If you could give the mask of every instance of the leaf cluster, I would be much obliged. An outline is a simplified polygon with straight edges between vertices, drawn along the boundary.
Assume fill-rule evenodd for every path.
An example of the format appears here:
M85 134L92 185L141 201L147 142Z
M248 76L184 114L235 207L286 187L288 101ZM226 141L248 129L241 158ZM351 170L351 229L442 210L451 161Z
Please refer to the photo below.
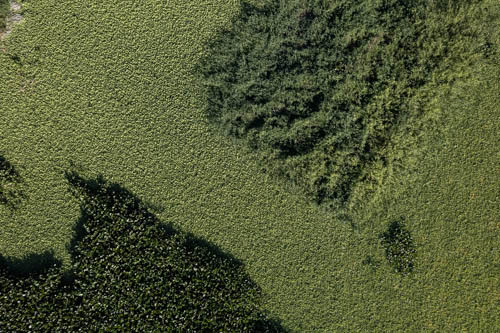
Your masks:
M416 248L410 233L406 228L403 221L393 221L388 227L386 231L379 236L381 243L385 250L386 257L390 265L399 273L407 274L413 271L416 252Z
M81 218L76 227L75 237L70 246L73 262L72 269L63 272L59 266L48 260L49 266L34 273L20 274L12 271L4 258L0 263L0 331L135 331L139 332L162 331L231 331L252 332L279 331L279 325L269 320L259 308L259 290L246 273L241 263L208 243L189 234L177 231L171 226L162 224L135 196L117 184L109 184L102 178L90 180L84 179L74 172L66 174L74 194L81 199Z

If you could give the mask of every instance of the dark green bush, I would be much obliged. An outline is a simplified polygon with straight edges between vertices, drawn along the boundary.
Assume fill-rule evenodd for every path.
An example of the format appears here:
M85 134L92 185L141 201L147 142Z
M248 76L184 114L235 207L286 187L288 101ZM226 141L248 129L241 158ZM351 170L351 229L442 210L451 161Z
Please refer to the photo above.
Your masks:
M353 187L367 177L363 171L374 165L388 166L397 157L391 156L387 147L395 131L422 111L409 103L417 90L431 80L434 71L447 53L448 46L460 32L460 22L440 22L442 29L437 30L429 24L428 16L433 15L433 23L439 22L440 11L455 11L468 2L462 1L451 1L353 0L324 1L320 0L292 0L288 1L269 1L259 7L242 0L241 11L229 30L224 31L207 46L207 54L196 68L205 84L207 97L206 114L227 134L242 138L252 147L263 153L266 168L273 173L282 175L299 185L317 201L342 204L349 200Z
M414 243L410 233L405 227L403 221L393 221L388 227L387 231L380 235L381 244L384 246L386 257L390 265L398 272L405 274L412 272L414 268L414 262L416 251Z
M169 225L162 224L137 198L121 186L108 183L101 178L90 181L71 171L67 176L74 194L81 199L81 217L75 229L75 238L70 245L73 264L71 270L62 272L58 265L52 265L33 274L14 274L2 257L0 263L0 332L33 331L39 332L60 331L76 332L115 331L156 332L161 331L197 332L233 331L238 332L265 332L282 330L278 324L268 319L259 308L259 290L246 273L241 263L206 242L191 235L177 231Z

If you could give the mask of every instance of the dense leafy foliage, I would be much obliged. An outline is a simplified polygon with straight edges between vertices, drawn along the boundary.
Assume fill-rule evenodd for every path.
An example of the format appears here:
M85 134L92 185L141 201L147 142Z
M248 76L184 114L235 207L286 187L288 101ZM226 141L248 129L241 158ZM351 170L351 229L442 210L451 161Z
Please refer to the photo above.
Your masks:
M412 272L414 268L414 263L416 251L414 243L410 233L406 228L402 221L393 221L388 227L387 231L386 231L380 235L380 239L385 251L386 257L389 263L396 271L404 274Z
M458 24L448 24L446 33L438 35L427 24L427 17L455 11L464 6L465 1L418 1L384 0L343 1L296 0L292 1L270 1L258 6L243 1L240 15L235 20L231 30L223 31L217 39L208 46L209 53L198 66L206 85L208 100L206 113L229 134L244 138L253 147L262 151L269 170L284 175L303 188L319 202L326 201L343 204L348 201L356 183L369 181L382 182L370 178L369 170L376 166L387 167L402 157L390 154L387 148L394 133L422 111L419 107L411 104L411 99L419 88L428 82L445 54L447 46L461 28Z
M109 184L102 179L87 180L72 172L67 174L75 195L81 198L81 218L76 229L76 236L71 245L73 265L71 270L63 273L53 260L44 261L49 264L35 273L23 274L9 272L5 259L0 260L0 331L114 331L118 330L145 332L173 330L187 332L218 331L259 332L280 331L279 325L267 319L257 306L259 294L258 288L245 273L242 265L213 246L191 235L177 231L157 220L133 194L116 184Z

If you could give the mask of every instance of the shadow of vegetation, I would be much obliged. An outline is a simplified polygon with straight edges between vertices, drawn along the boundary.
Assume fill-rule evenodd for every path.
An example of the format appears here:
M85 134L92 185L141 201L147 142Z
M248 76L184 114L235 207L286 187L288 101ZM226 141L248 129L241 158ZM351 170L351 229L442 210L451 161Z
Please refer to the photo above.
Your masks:
M0 254L0 266L8 272L8 275L14 278L20 278L45 274L51 269L55 268L59 268L62 266L62 262L54 256L54 250L48 250L39 254L33 253L26 255L22 258L4 257Z
M72 259L71 269L64 270L52 251L29 255L21 259L4 258L0 254L0 294L7 296L0 298L0 314L5 317L0 323L0 331L23 331L41 328L56 331L63 327L70 330L96 331L113 329L117 327L129 327L131 331L155 331L171 330L265 332L285 332L280 321L270 317L260 306L261 292L259 287L246 273L242 262L213 244L190 233L186 233L158 220L141 200L121 185L107 182L102 175L92 179L84 178L74 171L65 172L71 191L80 201L81 214L73 229L73 237L67 247Z
M202 238L200 238L191 233L185 233L185 243L186 249L191 250L198 248L203 248L207 250L212 254L220 258L228 260L236 267L243 266L243 262L235 257L231 254L229 252L225 252L216 245Z
M5 205L8 209L14 210L18 208L23 199L27 199L25 193L21 190L20 186L22 182L22 178L16 168L4 157L0 154L0 204Z
M80 216L76 223L74 225L72 234L73 236L69 243L66 247L67 251L71 254L75 253L76 246L78 245L87 234L86 230L85 229L85 223L88 219L88 217L85 211L81 208L80 209Z
M141 227L138 229L144 238L150 237L156 240L167 241L175 239L172 244L175 249L177 245L176 253L180 258L179 266L192 265L194 270L220 272L220 280L229 279L236 280L228 282L233 290L225 296L235 299L229 301L236 306L240 297L242 303L246 303L245 297L251 299L260 294L260 288L244 271L244 264L229 253L224 251L214 244L191 233L188 233L175 229L171 223L163 223L153 214L149 212L150 204L143 202L127 189L119 184L107 182L101 174L94 179L85 179L73 170L64 174L75 195L91 198L91 206L98 202L95 208L81 204L81 215L74 229L74 236L69 246L69 250L76 258L81 254L82 248L78 246L86 236L95 232L94 228L102 228L96 223L94 214L101 209L116 215L124 217L131 223L118 227L119 234L133 233L136 231L133 226L134 222L140 221ZM285 332L280 321L269 317L262 312L253 317L250 332ZM205 278L212 279L214 278L198 274L194 271L188 271L180 274L188 274L187 281L196 285L200 284L196 280ZM154 228L154 234L148 234L147 228ZM204 292L221 292L209 288ZM202 289L215 281L207 281ZM221 288L218 280L213 286ZM229 302L220 298L219 302ZM137 245L140 246L141 241L137 240ZM155 260L162 260L161 256Z

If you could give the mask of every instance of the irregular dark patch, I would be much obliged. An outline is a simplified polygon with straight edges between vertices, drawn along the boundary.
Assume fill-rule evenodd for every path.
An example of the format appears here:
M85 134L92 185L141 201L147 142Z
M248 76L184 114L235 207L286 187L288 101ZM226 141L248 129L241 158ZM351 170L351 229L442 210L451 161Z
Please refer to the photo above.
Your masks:
M371 267L372 270L375 271L379 265L379 263L372 255L368 255L364 258L366 259L363 259L362 264Z
M259 306L260 292L258 287L245 272L241 262L204 240L177 230L171 225L161 223L138 198L120 185L109 183L102 177L87 180L73 171L66 174L72 191L81 201L81 216L75 228L75 236L69 246L73 264L69 271L62 272L57 265L51 265L46 269L36 269L37 274L13 274L6 260L0 260L0 331L114 331L119 330L139 332L162 331L181 331L192 332L203 331L278 332L283 330L278 321L269 319Z
M10 209L16 209L25 197L24 193L20 187L22 179L19 173L15 167L4 157L0 155L0 204L7 206Z
M405 227L403 219L392 222L388 227L387 231L379 235L381 243L385 250L386 257L390 265L398 272L405 274L411 273L414 268L414 263L416 252L416 248L410 233Z

